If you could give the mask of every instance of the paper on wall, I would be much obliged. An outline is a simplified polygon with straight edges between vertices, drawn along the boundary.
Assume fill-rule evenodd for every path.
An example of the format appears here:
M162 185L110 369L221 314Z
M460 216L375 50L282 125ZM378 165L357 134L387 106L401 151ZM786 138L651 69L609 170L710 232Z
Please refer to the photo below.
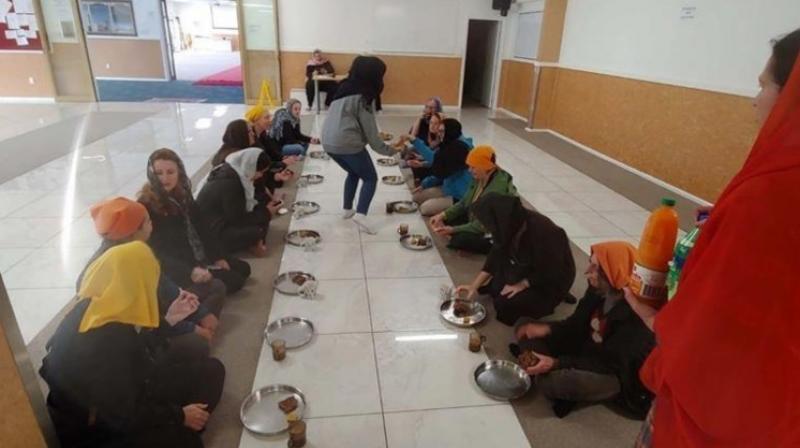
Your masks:
M29 30L25 30L25 37L27 37L29 39L36 39L38 38L37 31L28 29Z
M17 37L16 40L17 46L28 46L28 39L25 37Z
M17 35L16 30L5 30L5 38L11 40L12 40L16 39Z
M36 32L40 29L38 29L38 24L34 15L28 18L28 26L29 30Z
M18 18L16 13L8 13L7 15L6 13L6 18L7 28L11 30L15 30L20 28Z
M0 13L0 23L6 23L6 17L5 13Z
M14 6L14 11L19 14L34 14L33 0L13 0Z
M16 18L17 16L17 21L18 25L20 28L24 28L28 26L28 15L26 14L21 14L17 13Z
M6 0L0 0L0 17L4 17L11 10L12 4L10 1Z

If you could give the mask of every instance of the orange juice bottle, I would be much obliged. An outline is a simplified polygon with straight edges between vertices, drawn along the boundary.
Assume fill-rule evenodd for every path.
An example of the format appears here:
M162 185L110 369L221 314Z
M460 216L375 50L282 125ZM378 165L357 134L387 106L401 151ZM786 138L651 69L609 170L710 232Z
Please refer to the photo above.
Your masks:
M651 306L659 308L666 302L668 289L666 283L669 264L673 254L678 232L678 215L674 208L676 200L669 198L665 198L661 200L662 205L653 211L648 219L641 237L631 282L631 289L639 300Z

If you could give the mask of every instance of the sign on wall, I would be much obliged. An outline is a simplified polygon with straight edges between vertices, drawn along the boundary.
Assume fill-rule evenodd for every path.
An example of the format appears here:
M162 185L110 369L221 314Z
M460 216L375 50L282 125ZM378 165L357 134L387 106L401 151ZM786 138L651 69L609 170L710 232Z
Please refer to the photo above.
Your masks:
M42 44L40 36L33 3L33 0L0 0L0 50L24 51L37 50L42 50Z

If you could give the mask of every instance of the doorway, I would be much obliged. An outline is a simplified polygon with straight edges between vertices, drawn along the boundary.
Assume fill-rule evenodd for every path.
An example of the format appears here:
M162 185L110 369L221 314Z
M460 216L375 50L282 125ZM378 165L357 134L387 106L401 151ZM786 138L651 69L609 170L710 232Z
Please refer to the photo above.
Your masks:
M500 25L498 21L488 20L480 20L470 19L468 25L467 44L462 95L462 107L492 107L493 91L499 41Z
M100 101L242 103L244 98L239 40L239 31L237 3L231 0L78 0L90 62Z

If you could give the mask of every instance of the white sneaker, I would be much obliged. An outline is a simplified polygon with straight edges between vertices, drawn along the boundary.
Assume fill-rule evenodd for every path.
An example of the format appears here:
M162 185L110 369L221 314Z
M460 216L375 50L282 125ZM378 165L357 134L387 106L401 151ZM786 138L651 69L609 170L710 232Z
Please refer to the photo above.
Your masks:
M343 210L342 219L351 219L355 215L355 211L351 209L345 209Z
M373 235L378 234L374 224L370 222L370 219L366 215L358 213L352 218L353 220L363 232Z

